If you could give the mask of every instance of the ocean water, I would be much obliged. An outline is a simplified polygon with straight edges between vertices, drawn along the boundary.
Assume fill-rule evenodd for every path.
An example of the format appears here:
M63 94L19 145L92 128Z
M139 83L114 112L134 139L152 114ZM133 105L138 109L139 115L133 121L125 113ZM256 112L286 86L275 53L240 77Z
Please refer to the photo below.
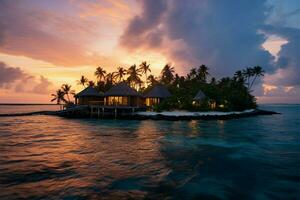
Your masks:
M283 115L261 116L233 120L193 121L154 121L75 119L67 119L51 116L0 117L0 199L240 199L300 199L300 105L263 105L265 109L281 112Z
M0 114L9 114L26 113L32 112L45 111L51 111L60 110L60 106L58 105L20 105L1 105L0 103Z

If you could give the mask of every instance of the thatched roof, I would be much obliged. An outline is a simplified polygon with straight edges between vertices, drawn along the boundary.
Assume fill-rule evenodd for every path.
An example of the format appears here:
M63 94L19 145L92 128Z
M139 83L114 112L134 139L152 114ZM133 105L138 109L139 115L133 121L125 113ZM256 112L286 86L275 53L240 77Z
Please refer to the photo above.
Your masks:
M171 96L171 94L167 88L165 86L161 85L156 85L158 86L155 86L148 92L143 96L146 98L167 98Z
M89 86L83 90L75 95L75 97L99 97L103 96L103 94L99 93L94 87L90 86Z
M140 96L140 94L134 89L128 86L127 84L123 83L119 83L119 84L112 86L108 91L104 93L104 96Z
M206 98L206 95L200 90L199 90L195 97L194 96L193 100L197 100L200 101Z

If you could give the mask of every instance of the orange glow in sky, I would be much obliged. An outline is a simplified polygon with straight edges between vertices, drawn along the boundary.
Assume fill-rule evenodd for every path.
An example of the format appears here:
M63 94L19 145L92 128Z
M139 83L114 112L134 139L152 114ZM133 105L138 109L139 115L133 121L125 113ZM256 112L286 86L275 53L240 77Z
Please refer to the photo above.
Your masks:
M13 71L7 79L11 79L11 81L4 80L6 76L0 82L0 103L50 103L51 94L64 83L71 84L77 93L83 88L76 83L82 74L90 80L96 80L94 73L96 67L100 66L110 73L121 66L126 68L134 64L138 65L144 61L148 61L153 74L157 76L165 64L170 63L175 67L176 72L183 75L192 67L185 59L185 55L194 55L182 37L173 34L174 38L165 36L161 38L152 37L152 32L159 33L166 30L166 25L161 23L144 33L142 38L146 38L155 43L160 43L156 46L145 45L140 48L135 48L135 38L131 38L133 45L129 48L122 46L120 40L128 28L130 21L139 20L148 24L155 23L162 19L143 19L140 15L150 15L144 10L145 6L140 1L132 0L105 0L89 1L73 0L63 1L59 0L47 1L30 1L15 3L11 1L6 1L5 7L0 10L0 70ZM270 36L259 48L264 49L274 56L276 60L282 46L288 43L287 40L274 34ZM263 96L277 89L276 85L265 82L262 86ZM295 88L291 86L286 86L283 91L290 92ZM219 54L216 50L208 61ZM270 75L264 80L272 80L275 78ZM274 75L279 76L282 71L278 70L279 74ZM262 97L257 98L263 102ZM154 8L152 12L157 12ZM153 22L150 20L158 20Z

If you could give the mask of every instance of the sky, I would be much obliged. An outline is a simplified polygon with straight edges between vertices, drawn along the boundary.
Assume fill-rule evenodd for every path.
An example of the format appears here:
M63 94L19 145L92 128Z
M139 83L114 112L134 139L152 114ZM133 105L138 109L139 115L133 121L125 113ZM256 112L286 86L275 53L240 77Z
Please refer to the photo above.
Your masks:
M91 81L96 79L93 74L96 67L100 66L110 72L115 70L119 66L126 67L146 61L151 65L152 73L158 76L162 67L169 62L179 74L184 75L192 68L204 64L208 66L211 74L217 78L233 75L235 71L258 65L264 68L266 74L255 86L253 93L257 98L259 103L300 103L300 58L299 54L300 40L300 0L186 0L53 0L0 0L0 103L49 103L52 93L64 83L70 83L77 93L84 88L76 84L81 75L86 75Z

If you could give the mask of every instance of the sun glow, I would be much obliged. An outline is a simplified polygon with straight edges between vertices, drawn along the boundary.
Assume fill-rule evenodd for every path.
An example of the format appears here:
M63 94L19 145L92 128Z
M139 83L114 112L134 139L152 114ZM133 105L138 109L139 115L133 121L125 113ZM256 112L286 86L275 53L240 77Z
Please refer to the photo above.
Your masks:
M278 59L278 55L283 45L288 43L289 42L285 39L276 35L270 35L267 39L262 45L262 47L275 57L275 61L279 60Z
M122 61L124 63L128 66L135 64L138 65L144 61L147 61L151 66L151 70L154 70L150 73L157 75L159 75L159 74L164 66L164 65L168 63L168 61L164 56L159 53L145 52L138 52L133 55L127 56L124 55Z
M267 95L268 93L273 91L277 89L278 87L274 85L271 85L263 84L264 95Z

